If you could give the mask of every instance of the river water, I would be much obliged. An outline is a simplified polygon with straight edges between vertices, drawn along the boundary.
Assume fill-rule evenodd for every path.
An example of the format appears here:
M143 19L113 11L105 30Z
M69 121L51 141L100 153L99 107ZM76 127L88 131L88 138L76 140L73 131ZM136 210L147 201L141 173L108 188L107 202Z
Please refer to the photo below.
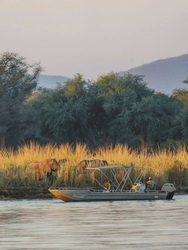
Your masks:
M114 249L160 249L164 250L169 249L188 249L188 195L175 195L173 200L155 201L127 201L66 203L57 199L47 200L8 200L0 201L0 249L60 249L70 250L75 249L83 250Z

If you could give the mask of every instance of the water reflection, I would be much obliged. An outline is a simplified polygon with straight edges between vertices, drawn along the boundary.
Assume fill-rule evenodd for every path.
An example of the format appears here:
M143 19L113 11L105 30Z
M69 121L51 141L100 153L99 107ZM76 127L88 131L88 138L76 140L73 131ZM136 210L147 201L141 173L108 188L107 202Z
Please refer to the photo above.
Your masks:
M50 200L24 200L0 201L0 249L91 249L184 249L188 249L188 222L187 213L188 195L176 195L174 200L164 201L132 201L98 202L65 203L56 199Z

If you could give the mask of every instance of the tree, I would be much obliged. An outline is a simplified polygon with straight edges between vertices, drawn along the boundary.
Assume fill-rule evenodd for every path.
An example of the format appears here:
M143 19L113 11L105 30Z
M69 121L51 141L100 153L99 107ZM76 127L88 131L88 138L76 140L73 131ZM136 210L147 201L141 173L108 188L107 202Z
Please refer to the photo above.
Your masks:
M104 143L115 143L122 140L122 138L131 138L136 137L132 128L132 123L134 119L132 110L134 106L142 100L142 98L153 95L154 91L147 88L146 83L143 82L143 78L141 76L128 74L124 76L120 76L115 73L109 73L111 74L101 76L95 83L98 88L98 98L101 99L101 106L103 110L101 117L102 130L104 141Z
M184 89L177 89L173 91L173 96L174 96L178 99L184 103L184 105L188 105L188 90Z
M76 96L78 97L82 95L85 91L85 89L87 85L86 81L84 80L82 75L80 74L76 74L74 78L74 79L67 81L64 87L64 91L67 96Z
M182 131L179 112L182 107L182 102L173 97L168 96L160 93L156 94L153 90L149 89L143 81L142 77L130 75L120 76L114 72L100 77L94 82L86 82L81 75L76 75L75 78L65 84L65 86L60 86L53 90L44 90L37 93L28 99L27 106L27 114L31 113L35 116L29 121L32 125L28 131L31 132L32 136L41 140L59 143L72 143L81 142L93 147L113 143L128 143L129 146L139 146L142 141L152 146L156 146L162 143L169 138L176 139L181 138L181 133L186 133L187 129ZM186 112L182 121L187 122Z
M87 92L87 82L83 79L81 75L76 75L75 78L67 82L64 86L60 86L53 90L49 90L45 92L38 94L38 97L28 102L28 106L30 103L30 111L33 107L35 113L37 114L37 121L35 125L36 130L36 134L40 136L44 140L62 143L71 142L86 142L87 136L85 136L85 127L87 115L88 105Z
M5 138L10 141L15 141L18 136L21 129L22 122L22 118L23 104L26 98L31 94L32 90L36 88L37 84L37 79L41 70L40 65L36 64L30 65L26 63L25 58L19 56L18 54L6 52L7 53L2 54L0 60L0 127L1 147L5 146Z
M185 89L175 89L173 93L173 97L174 96L181 101L183 105L182 106L181 111L179 117L180 115L180 121L181 132L181 136L184 141L188 141L188 89L184 88ZM188 84L188 78L183 82L186 84Z
M168 96L164 94L158 93L149 97L143 98L139 105L135 105L133 109L133 113L135 114L135 118L132 124L133 125L133 129L143 140L143 141L152 146L155 146L164 142L168 139L172 138L175 136L179 136L180 132L176 125L176 120L179 114L181 108L181 104L176 98Z

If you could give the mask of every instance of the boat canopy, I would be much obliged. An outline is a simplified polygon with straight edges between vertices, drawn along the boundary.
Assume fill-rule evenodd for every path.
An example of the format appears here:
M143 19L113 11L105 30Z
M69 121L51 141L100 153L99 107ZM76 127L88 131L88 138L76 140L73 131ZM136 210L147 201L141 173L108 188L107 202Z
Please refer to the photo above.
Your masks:
M90 173L94 173L99 171L111 184L113 184L115 191L122 191L128 180L132 186L140 182L143 176L146 169L145 168L145 167L130 166L122 165L108 165L110 166L98 167L91 167L84 169L86 170ZM124 175L123 175L121 180L119 181L118 181L115 173L113 172L117 169L123 169L124 171ZM130 175L132 171L136 170L136 169L140 170L138 175L133 181L130 176ZM104 170L110 170L110 171L114 178L114 181L110 178ZM94 177L95 181L102 187L106 189L102 183Z
M145 167L132 166L120 165L108 165L110 166L96 167L91 167L84 169L87 170L109 170L121 168L128 168L126 169L133 168L131 169L135 168L133 169L138 168L139 168L143 170L145 170Z

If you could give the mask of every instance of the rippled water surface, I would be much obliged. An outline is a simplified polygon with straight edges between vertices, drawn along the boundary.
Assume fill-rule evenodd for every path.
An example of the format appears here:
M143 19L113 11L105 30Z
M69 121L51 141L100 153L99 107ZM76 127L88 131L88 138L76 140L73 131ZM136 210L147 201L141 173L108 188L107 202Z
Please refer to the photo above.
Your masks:
M95 249L181 249L188 249L188 195L176 195L173 200L155 201L125 201L103 202L92 202L66 203L56 199L50 200L22 200L0 201L0 249Z

